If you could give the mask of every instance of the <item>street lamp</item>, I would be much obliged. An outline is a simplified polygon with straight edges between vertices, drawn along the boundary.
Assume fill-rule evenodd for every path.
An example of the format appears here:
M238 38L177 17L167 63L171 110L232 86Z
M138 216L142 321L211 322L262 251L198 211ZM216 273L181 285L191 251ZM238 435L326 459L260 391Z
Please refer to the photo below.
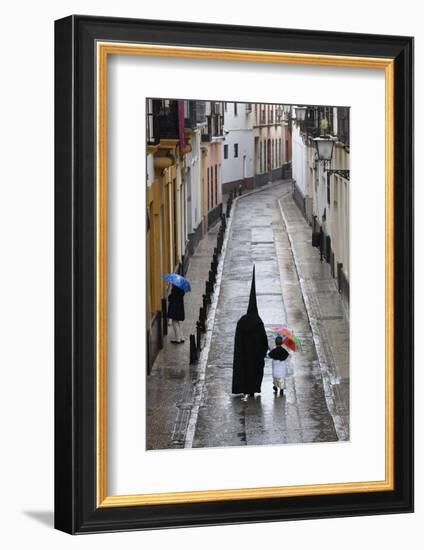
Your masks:
M322 136L313 139L315 145L317 156L318 156L318 160L326 162L327 161L331 161L333 154L334 144L336 139L330 136Z
M284 112L282 107L280 106L278 106L276 110L276 113L277 119L279 122L281 121L283 116L283 112Z
M332 136L321 136L313 139L315 146L318 160L324 162L324 170L327 174L328 177L333 174L336 174L348 180L350 179L350 170L333 169L329 169L328 166L331 161L333 156L334 146L336 138Z
M307 109L307 107L305 106L296 106L295 109L295 117L297 122L300 123L304 122L305 120Z

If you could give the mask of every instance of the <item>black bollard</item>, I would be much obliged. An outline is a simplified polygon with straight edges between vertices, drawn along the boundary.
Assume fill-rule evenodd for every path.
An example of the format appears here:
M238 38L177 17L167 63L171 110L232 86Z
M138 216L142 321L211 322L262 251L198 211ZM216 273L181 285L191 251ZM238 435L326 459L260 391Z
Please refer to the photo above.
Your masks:
M210 281L206 281L206 296L208 304L212 303L211 302L211 295L213 292L213 285L211 285Z
M205 311L203 307L201 307L200 310L199 315L199 319L200 327L202 332L206 332L206 318Z
M196 343L197 351L200 352L201 346L201 330L200 323L198 320L196 323Z
M195 338L194 334L190 334L190 365L197 363L198 359Z

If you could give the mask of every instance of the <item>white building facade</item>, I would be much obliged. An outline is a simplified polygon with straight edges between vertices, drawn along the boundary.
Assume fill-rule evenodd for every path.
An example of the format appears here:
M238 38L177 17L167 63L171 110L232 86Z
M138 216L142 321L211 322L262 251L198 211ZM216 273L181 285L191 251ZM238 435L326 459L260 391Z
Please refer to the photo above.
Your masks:
M291 177L291 149L292 145L290 119L289 115L292 109L289 106L281 104L253 104L253 110L254 160L254 186L259 187L271 181L276 181L282 179L287 179Z
M349 107L307 107L305 121L295 123L292 132L292 156L293 196L297 205L312 228L312 245L319 248L322 259L330 264L332 274L335 279L346 303L349 303L350 246L349 239L350 208L349 204L349 186L350 182L349 171L350 149L349 120ZM318 160L314 139L324 133L334 139L333 157L330 163Z
M254 179L254 154L253 123L252 104L246 103L226 102L224 105L224 139L222 149L222 192L225 194L235 190L253 189Z

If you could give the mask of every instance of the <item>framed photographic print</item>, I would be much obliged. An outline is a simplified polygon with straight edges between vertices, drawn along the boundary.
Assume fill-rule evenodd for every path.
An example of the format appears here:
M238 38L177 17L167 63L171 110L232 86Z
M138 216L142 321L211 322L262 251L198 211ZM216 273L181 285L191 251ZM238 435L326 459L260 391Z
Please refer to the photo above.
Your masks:
M404 37L77 16L70 16L55 23L55 526L72 534L110 531L406 512L413 511L413 171L413 38Z

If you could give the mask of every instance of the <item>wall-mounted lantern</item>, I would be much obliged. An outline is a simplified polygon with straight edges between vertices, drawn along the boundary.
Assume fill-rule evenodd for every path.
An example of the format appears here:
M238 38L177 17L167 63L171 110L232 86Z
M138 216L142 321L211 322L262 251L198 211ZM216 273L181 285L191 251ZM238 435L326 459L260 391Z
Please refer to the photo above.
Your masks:
M316 152L318 160L324 162L324 171L326 171L328 177L333 174L336 174L348 180L350 179L350 170L333 169L329 169L328 167L332 159L334 150L334 145L336 141L336 137L324 135L313 139L315 144Z
M307 107L305 106L297 106L294 108L295 112L295 116L296 120L298 123L302 123L304 122L306 117Z

